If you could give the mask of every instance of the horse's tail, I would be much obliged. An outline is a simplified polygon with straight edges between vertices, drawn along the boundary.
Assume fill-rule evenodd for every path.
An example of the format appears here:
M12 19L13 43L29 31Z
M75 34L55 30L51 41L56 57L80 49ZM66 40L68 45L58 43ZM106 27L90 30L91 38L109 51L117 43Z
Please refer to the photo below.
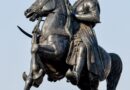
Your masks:
M107 78L107 90L116 90L117 85L119 81L122 71L122 66L123 68L122 62L120 58L117 54L113 53L110 53L110 54L112 61L112 65L110 73Z

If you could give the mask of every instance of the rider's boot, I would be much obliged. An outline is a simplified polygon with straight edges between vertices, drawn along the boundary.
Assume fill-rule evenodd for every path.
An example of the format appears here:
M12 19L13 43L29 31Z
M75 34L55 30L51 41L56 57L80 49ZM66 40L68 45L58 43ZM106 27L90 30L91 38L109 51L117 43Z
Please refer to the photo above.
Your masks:
M79 81L81 72L83 68L85 61L85 55L86 57L85 53L86 55L86 50L84 46L82 45L80 45L78 49L79 49L78 52L77 56L76 63L73 67L73 70L70 70L70 69L67 71L66 76L69 82L70 81L73 85L77 85Z

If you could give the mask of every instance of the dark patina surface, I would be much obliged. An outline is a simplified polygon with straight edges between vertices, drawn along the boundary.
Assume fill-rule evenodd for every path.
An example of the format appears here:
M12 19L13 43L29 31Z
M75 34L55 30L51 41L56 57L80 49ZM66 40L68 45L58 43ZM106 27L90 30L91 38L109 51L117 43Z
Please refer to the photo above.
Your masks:
M18 26L18 27L23 33L31 38L32 38L32 44L31 53L32 55L30 67L30 72L28 76L24 71L23 76L23 78L25 82L25 85L24 90L30 90L31 86L38 87L42 83L44 75L48 75L48 80L56 82L56 81L66 77L69 82L71 82L71 84L76 85L81 89L79 90L98 90L98 86L99 82L106 79L107 83L107 90L116 90L116 87L118 83L122 70L122 62L120 58L117 54L113 53L107 53L103 48L98 45L94 30L93 29L97 23L100 23L100 8L99 4L97 0L77 0L73 6L72 7L68 0L36 0L25 12L25 16L31 21L38 21L31 35ZM39 28L41 22L43 17L45 17L44 24L43 22L42 28Z

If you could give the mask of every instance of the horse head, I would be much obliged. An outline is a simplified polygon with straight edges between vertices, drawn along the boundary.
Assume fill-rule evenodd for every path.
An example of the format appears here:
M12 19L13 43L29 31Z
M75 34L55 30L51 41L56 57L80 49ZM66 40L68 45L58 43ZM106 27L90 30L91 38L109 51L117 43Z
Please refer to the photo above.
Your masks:
M45 5L49 2L47 1L51 1L49 0L36 0L26 11L25 9L24 15L25 15L27 19L28 17L30 21L34 21L41 15L42 11L42 9L44 6Z

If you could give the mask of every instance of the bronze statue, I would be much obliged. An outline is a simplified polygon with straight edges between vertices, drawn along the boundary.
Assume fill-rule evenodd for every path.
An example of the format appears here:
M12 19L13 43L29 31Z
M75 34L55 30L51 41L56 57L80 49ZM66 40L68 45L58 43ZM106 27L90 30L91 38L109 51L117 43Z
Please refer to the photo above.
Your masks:
M48 80L56 82L56 81L61 79L65 77L74 85L77 85L80 89L81 90L97 90L98 88L99 81L101 81L105 79L107 80L107 90L116 90L116 87L118 83L122 70L122 62L120 58L117 54L112 53L108 53L102 48L98 45L95 34L93 28L96 24L100 22L100 9L99 4L97 0L78 0L72 7L68 0L36 0L25 12L25 16L28 18L32 21L38 20L38 22L34 28L33 32L31 33L34 35L31 35L26 32L21 28L18 26L19 29L26 35L32 38L32 42L31 55L32 53L30 72L28 76L24 71L23 76L23 78L25 82L25 85L24 90L31 90L29 89L33 86L38 87L42 82L43 78L45 74L48 75ZM40 23L42 21L42 17L46 17L43 24L41 29L39 29Z

